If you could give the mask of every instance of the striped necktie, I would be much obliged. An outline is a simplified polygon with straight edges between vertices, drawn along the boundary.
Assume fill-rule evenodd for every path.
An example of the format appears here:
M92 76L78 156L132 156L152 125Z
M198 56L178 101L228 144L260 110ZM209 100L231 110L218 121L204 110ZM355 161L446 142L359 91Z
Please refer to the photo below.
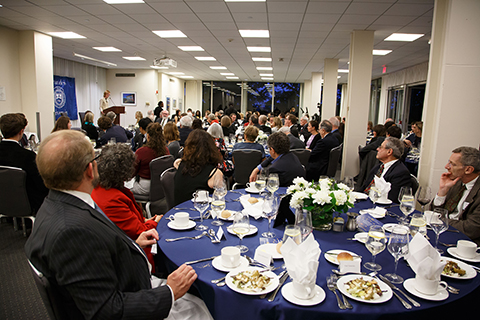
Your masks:
M374 185L375 181L375 176L380 177L381 177L382 174L384 169L384 164L382 163L379 168L377 172L373 178L372 180L364 191L367 195L368 194L372 186Z

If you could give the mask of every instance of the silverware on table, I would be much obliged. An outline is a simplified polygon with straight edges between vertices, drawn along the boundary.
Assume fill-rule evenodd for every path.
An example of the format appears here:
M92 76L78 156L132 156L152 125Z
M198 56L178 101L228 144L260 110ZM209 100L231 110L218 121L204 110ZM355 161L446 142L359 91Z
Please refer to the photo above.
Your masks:
M184 207L173 207L174 210L187 210L198 211L194 208Z
M337 304L340 309L344 310L347 308L343 302L340 299L336 291L336 285L332 282L334 281L332 277L334 275L331 275L326 278L327 284L328 289L334 293L336 297L337 301Z
M220 243L220 241L217 237L215 231L213 229L209 229L207 232L209 233L206 235L210 237L212 243Z
M207 235L207 232L205 231L200 234L196 236L192 237L188 237L186 236L177 238L169 239L165 239L166 242L170 242L185 239L189 239L196 240L201 238L206 235Z
M215 258L219 256L213 256L213 257L201 259L196 260L192 261L185 262L184 264L188 265L197 263L202 262L203 262L215 259Z
M420 307L420 304L408 296L400 289L391 283L390 281L380 274L378 274L381 280L385 283L391 288L393 293L401 302L404 306L405 308L410 309L412 308L412 306L400 297L396 292L397 291L399 291L404 296L416 307ZM377 279L379 278L376 275Z
M344 305L345 305L347 309L353 309L353 307L348 300L345 295L341 292L340 292L342 296ZM335 275L333 275L331 276L335 289L338 289L337 283L338 279L339 278Z
M335 253L328 252L324 253L331 256L333 256L337 257L339 253ZM361 260L362 256L354 254L351 254L353 258L360 258Z
M281 279L280 277L279 284L268 299L269 302L275 301L274 300L279 290L287 279L288 279L288 271L286 271L283 275Z
M278 275L279 279L279 284L280 282L284 276L288 277L288 275L286 275L287 271L288 270L285 270L283 271ZM266 298L267 294L263 294L259 296L259 299L263 299Z

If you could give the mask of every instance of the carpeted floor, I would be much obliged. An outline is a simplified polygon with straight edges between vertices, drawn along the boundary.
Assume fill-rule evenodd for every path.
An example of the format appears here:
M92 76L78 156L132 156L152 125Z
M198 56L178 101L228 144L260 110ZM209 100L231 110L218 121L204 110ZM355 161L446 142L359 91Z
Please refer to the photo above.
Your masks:
M0 225L0 319L7 320L36 319L49 319L48 315L39 294L27 261L24 250L24 246L27 238L24 237L22 231L14 231L12 219L1 218L2 222Z

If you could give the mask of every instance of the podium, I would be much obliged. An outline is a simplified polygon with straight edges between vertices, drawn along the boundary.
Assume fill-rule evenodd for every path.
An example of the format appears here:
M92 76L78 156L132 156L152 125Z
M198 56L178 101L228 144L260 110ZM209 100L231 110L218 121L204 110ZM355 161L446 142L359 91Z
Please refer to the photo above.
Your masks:
M116 115L116 117L113 124L120 125L120 114L124 114L125 112L125 107L123 106L111 106L111 107L104 109L103 113L106 115L108 112L113 111Z

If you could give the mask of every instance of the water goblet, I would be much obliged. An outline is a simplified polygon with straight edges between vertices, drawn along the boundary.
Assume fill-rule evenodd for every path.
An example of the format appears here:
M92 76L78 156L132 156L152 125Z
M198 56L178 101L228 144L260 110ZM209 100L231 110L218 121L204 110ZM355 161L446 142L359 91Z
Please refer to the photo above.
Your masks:
M392 231L389 238L387 248L394 258L395 263L394 266L394 272L386 274L385 276L389 281L393 283L398 284L402 283L404 279L397 274L397 270L398 262L401 257L405 257L408 253L409 249L409 231L407 227L401 225L397 225Z
M435 249L441 254L443 253L443 250L439 249L438 246L439 238L440 234L447 230L449 226L448 223L448 217L447 219L448 212L446 209L440 208L435 208L433 212L431 214L427 215L427 222L435 233L436 235Z
M369 197L373 204L373 208L371 209L375 209L375 204L381 196L380 192L375 186L371 186L370 190L369 191Z
M273 194L279 189L279 178L278 174L274 173L270 173L267 179L267 183L266 186L267 190Z
M268 221L268 231L263 233L262 232L262 237L271 238L277 237L276 236L276 234L271 231L271 220L277 215L279 203L278 199L275 197L273 193L265 196L262 211L263 209L263 214L267 217Z
M345 176L343 180L342 179L342 183L346 185L352 192L354 188L354 181L353 177L349 176Z
M255 187L260 194L265 188L266 184L266 177L264 173L259 173L257 176L256 180L254 184Z
M386 239L384 231L382 227L377 225L375 225L370 227L367 240L365 244L367 248L372 254L372 262L366 262L364 265L365 268L372 271L379 271L383 268L379 264L375 263L376 255L384 250L386 246Z
M420 205L421 205L423 214L425 211L425 207L432 199L432 195L431 188L427 186L420 186L417 191L417 197L416 195L417 201Z
M215 220L213 220L211 224L215 226L220 226L224 224L219 218L222 212L226 208L225 197L221 192L217 192L217 190L215 190L212 196L211 210L216 214L214 215L218 218Z
M297 208L295 216L295 225L300 227L300 230L302 238L302 242L306 239L313 230L311 212L307 210L303 210L302 208Z
M301 229L299 226L295 225L287 225L285 228L283 237L282 242L285 243L289 237L290 238L297 244L300 244L302 241Z
M413 196L411 187L402 187L399 194L400 210L404 213L405 217L402 219L405 220L407 219L405 218L415 210L414 205L415 201L415 197Z
M424 215L420 213L415 213L414 215L413 213L409 226L410 232L413 237L417 233L419 233L426 237L427 230L426 227L426 221Z
M239 243L236 248L239 248L241 253L245 253L249 250L246 246L242 244L243 237L250 231L249 214L244 212L240 211L234 215L234 220L232 226L232 231L240 238Z
M209 195L208 191L204 190L197 190L194 194L194 206L197 211L199 211L200 215L201 221L199 225L197 225L195 229L198 230L203 231L208 229L208 227L204 225L203 224L203 219L204 213L207 209L209 205Z

